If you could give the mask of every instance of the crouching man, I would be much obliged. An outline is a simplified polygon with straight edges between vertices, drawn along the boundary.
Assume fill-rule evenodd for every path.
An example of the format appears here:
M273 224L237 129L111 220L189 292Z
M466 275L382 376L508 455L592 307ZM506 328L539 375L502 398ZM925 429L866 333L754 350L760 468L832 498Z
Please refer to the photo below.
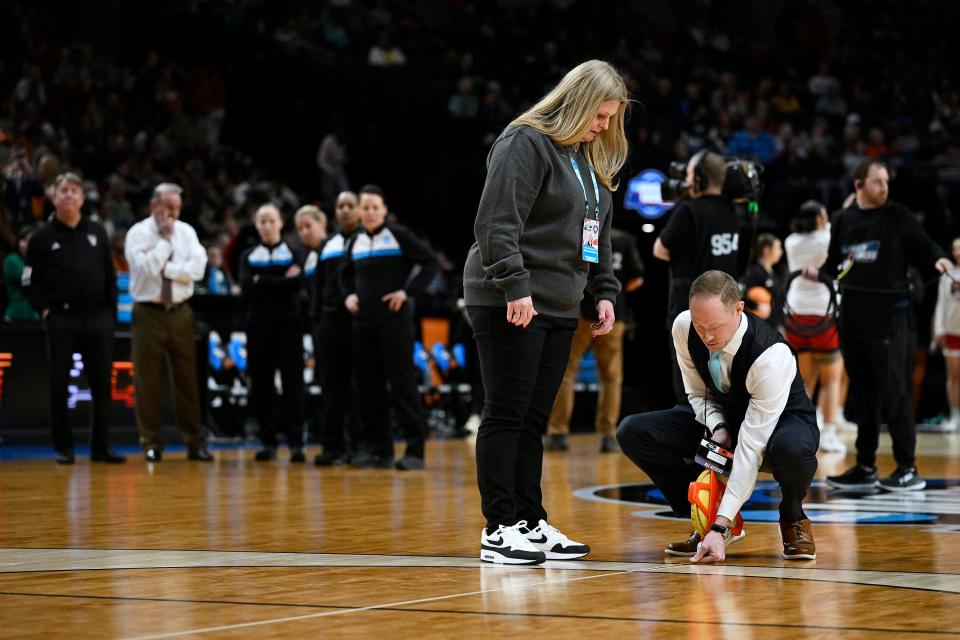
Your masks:
M672 327L674 345L690 405L627 416L619 426L617 436L623 452L654 481L677 516L689 517L688 485L703 470L691 464L706 427L713 441L734 452L731 472L716 520L703 540L695 531L687 540L668 545L665 553L692 557L693 562L715 562L725 560L725 546L743 536L731 536L733 519L752 493L760 469L771 471L783 494L779 510L784 559L815 559L816 550L810 522L801 506L817 468L819 436L814 407L806 394L794 354L774 328L742 311L744 307L736 280L722 271L707 271L692 283L689 295L689 310L679 314Z

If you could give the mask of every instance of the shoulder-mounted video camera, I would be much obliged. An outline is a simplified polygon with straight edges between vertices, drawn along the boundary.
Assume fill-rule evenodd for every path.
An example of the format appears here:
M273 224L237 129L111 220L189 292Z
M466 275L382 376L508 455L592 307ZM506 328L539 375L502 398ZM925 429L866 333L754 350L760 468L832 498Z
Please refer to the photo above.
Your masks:
M763 168L761 164L737 158L724 159L725 175L722 192L722 196L734 203L757 202L762 194L763 188L760 178ZM661 183L661 197L664 202L678 202L690 197L693 186L699 192L705 191L710 181L704 166L704 158L713 153L703 149L694 156L694 184L687 184L686 179L688 163L677 161L669 163L668 178Z

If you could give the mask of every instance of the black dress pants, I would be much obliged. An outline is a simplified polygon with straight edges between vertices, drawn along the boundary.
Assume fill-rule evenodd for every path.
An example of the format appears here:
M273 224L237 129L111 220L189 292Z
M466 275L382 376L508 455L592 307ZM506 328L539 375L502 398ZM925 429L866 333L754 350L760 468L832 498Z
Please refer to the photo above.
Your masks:
M348 313L344 311L323 311L319 331L319 344L323 415L320 439L324 452L341 456L347 452L348 443L355 444L360 436L359 427L359 407L354 379L354 365L352 323Z
M852 332L844 332L842 324L840 333L842 354L850 382L848 401L852 408L858 427L856 443L858 463L868 467L875 467L881 422L887 424L893 443L893 455L899 467L915 467L916 432L911 395L911 381L907 374L908 369L912 372L912 346L905 315L893 330L882 335L864 338Z
M406 441L405 456L423 459L427 429L423 414L422 403L417 387L415 365L413 359L414 327L410 315L402 315L395 319L377 322L355 322L353 329L356 372L364 435L362 444L371 456L391 460L394 456L389 402L392 398L402 432Z
M688 406L677 406L671 409L637 414L625 418L618 427L617 437L624 454L647 474L664 495L677 517L690 518L690 505L687 496L689 483L697 478L704 468L686 462L693 459L704 432L703 425L696 421L692 408ZM816 453L819 445L819 430L817 426L796 415L781 416L768 442L766 452L761 468L771 471L781 490L782 498L779 509L781 522L792 523L804 519L802 504L817 469Z
M543 448L542 437L567 365L573 336L578 324L578 317L566 318L537 315L525 329L506 322L506 308L470 306L468 312L474 329L485 392L485 400L476 442L476 462L482 510L490 532L501 525L511 526L524 519L533 528L540 519L548 519L542 503L541 482Z
M286 322L282 319L256 322L249 326L247 333L248 370L250 374L253 412L259 424L260 436L263 446L269 448L276 448L278 444L277 434L275 374L280 371L282 390L282 409L280 413L280 423L285 433L288 447L294 449L303 448L303 435L304 357L302 328L297 321Z
M43 322L45 332L49 372L49 389L52 436L55 450L66 455L74 452L74 439L66 417L70 371L74 366L73 353L81 354L84 374L89 384L92 402L91 417L91 452L104 452L108 447L108 431L110 419L110 385L112 365L113 319L111 311L105 309L97 311L65 313L52 311Z

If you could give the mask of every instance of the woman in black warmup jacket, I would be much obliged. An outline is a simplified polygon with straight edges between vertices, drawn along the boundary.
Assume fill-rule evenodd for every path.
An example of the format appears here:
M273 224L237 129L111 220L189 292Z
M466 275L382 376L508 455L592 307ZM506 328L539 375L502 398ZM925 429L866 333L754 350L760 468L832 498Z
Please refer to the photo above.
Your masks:
M278 442L275 412L275 372L280 370L283 392L281 421L289 448L291 462L304 462L303 439L303 329L300 311L300 297L303 284L302 272L303 258L302 251L283 242L281 234L283 224L280 212L272 203L260 207L255 216L255 224L261 243L243 252L239 266L239 282L249 304L247 330L248 369L251 381L252 408L259 424L263 448L254 456L257 461L275 460Z

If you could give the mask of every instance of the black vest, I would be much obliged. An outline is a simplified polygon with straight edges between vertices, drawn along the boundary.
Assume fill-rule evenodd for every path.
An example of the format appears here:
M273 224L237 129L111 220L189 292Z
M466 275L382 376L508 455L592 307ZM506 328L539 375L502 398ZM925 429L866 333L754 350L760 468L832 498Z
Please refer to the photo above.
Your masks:
M740 346L734 357L730 371L728 393L722 393L716 388L708 367L710 353L691 324L688 337L688 351L698 373L703 380L711 399L721 406L732 436L735 442L751 398L746 386L746 379L749 369L762 353L777 343L786 343L780 334L765 322L746 314L747 326ZM790 389L788 400L781 416L792 415L800 416L811 424L816 426L816 410L806 393L798 367Z

